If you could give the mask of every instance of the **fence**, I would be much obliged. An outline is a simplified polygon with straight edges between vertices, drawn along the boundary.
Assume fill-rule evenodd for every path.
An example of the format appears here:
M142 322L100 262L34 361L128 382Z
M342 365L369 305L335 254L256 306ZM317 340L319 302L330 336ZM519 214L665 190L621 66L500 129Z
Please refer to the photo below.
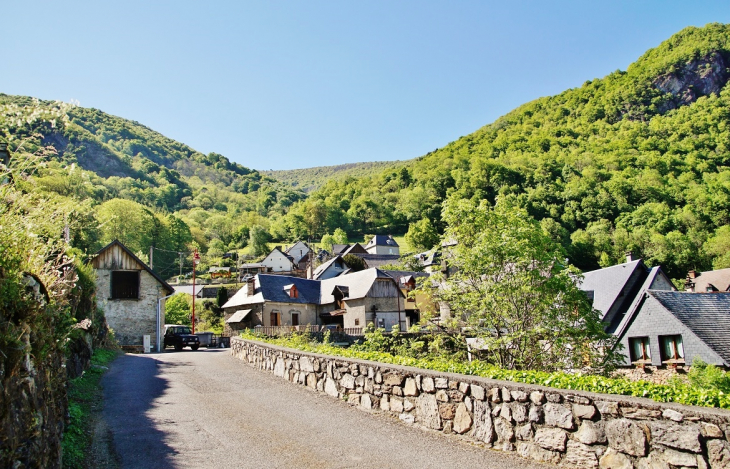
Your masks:
M301 326L258 326L253 329L256 332L269 336L277 336L286 335L294 333L317 333L324 332L325 329L329 329L332 334L343 334L351 336L363 336L363 327L351 328L335 328L331 326L311 325L303 325Z

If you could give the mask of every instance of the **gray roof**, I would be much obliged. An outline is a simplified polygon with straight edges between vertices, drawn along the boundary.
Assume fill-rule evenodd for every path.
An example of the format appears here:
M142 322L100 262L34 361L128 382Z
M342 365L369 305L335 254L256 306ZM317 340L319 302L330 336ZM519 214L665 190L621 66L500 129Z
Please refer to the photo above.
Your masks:
M352 254L363 259L369 268L377 268L385 264L389 264L400 261L400 256L396 254L368 254L354 253Z
M404 271L382 270L385 274L390 276L395 279L400 286L402 284L401 279L409 277L417 278L428 277L431 275L425 272L408 271Z
M698 293L649 290L648 294L655 298L672 314L728 363L730 363L730 293Z
M620 296L630 292L623 291L633 272L643 264L641 260L637 260L631 262L622 264L584 273L584 277L579 286L581 290L594 292L594 296L593 307L601 312L605 315Z
M714 291L728 291L730 288L730 268L696 273L696 277L688 280L694 284L694 292L706 292L708 286L714 287Z
M192 296L193 294L193 285L177 285L173 287L175 293L185 293ZM194 296L200 297L203 289L206 286L198 284L199 285L195 285L195 291L196 295Z
M652 284L660 274L664 275L659 266L652 268L647 278L643 283L639 292L635 297L626 313L614 331L609 327L609 332L615 333L616 336L621 336L632 320L642 303L646 293L651 288Z
M341 256L338 255L333 258L317 267L313 273L313 279L318 280L327 270L331 266L338 260L343 264L343 271L347 270L348 268L347 264L342 260Z
M386 246L399 247L398 243L393 239L391 235L375 235L367 244L366 248L373 246Z
M379 269L372 268L356 272L347 274L321 281L321 304L333 303L335 299L332 293L336 287L347 287L349 291L348 299L356 299L366 297L377 278L393 280L393 278Z

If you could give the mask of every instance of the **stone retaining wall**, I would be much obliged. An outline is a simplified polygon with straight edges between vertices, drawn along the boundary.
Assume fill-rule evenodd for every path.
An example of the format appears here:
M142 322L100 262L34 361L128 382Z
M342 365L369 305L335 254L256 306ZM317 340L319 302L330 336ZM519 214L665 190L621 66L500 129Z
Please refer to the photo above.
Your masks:
M613 469L634 468L650 469L686 467L709 468L730 468L730 412L726 410L658 403L645 399L557 389L350 359L308 353L239 338L231 338L231 354L258 369L270 372L291 382L348 402L364 410L389 413L406 423L452 434L504 451L515 451L523 457L568 467Z

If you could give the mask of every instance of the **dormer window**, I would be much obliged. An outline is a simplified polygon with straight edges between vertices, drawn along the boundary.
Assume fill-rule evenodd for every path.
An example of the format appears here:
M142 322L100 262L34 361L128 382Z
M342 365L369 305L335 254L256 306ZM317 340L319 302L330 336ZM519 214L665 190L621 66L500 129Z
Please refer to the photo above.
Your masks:
M289 298L295 299L298 298L298 290L296 286L297 285L292 284L284 287L284 289L288 294Z

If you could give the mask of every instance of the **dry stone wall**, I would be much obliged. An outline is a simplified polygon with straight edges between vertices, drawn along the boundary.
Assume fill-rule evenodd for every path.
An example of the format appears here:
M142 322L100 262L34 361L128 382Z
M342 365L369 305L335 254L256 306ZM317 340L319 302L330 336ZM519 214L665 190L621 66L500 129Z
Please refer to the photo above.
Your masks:
M270 372L291 382L348 402L364 410L389 413L406 423L460 436L503 451L517 452L520 456L565 467L615 469L730 468L730 412L724 410L659 403L645 399L556 389L344 358L312 354L234 337L231 341L231 354L259 370Z

